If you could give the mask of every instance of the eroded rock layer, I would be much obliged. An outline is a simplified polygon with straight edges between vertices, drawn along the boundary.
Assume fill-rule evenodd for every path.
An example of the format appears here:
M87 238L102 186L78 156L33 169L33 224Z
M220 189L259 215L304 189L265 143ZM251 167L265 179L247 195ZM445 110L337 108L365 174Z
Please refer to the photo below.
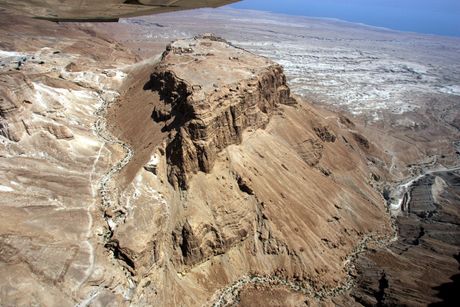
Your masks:
M230 145L241 143L243 131L248 128L264 128L278 105L292 103L282 67L264 58L256 57L250 53L232 46L223 39L210 35L188 40L177 41L169 45L163 54L161 62L151 77L151 90L157 91L164 104L154 109L153 120L166 122L165 130L174 132L174 136L168 143L166 151L169 167L169 180L173 185L186 188L189 174L199 171L210 173L218 153Z
M1 211L0 242L1 302L7 305L88 306L200 306L232 302L231 289L243 285L252 278L289 283L303 296L307 293L335 293L349 286L348 275L353 254L373 238L385 237L390 231L383 198L372 186L381 175L377 163L380 152L355 126L341 124L337 115L316 109L306 102L293 103L280 66L210 35L174 42L160 58L140 63L119 45L86 29L27 20L21 25L4 17L0 31L12 32L1 45L1 78L8 81L1 88L1 135L0 176Z
M132 146L135 155L126 167L137 178L151 178L166 201L165 213L159 216L136 202L131 203L132 210L112 234L119 247L132 260L135 268L134 275L138 285L156 285L137 288L137 299L144 304L151 303L154 297L168 305L182 303L187 305L220 304L228 285L242 283L250 276L266 276L293 282L303 289L340 289L348 286L347 278L350 253L363 247L369 238L384 237L389 230L383 198L371 187L372 173L379 173L378 168L367 162L367 156L379 154L371 142L361 145L360 140L365 138L356 129L340 124L335 115L316 111L305 102L296 103L289 93L281 67L264 58L253 55L211 35L205 35L191 39L176 41L167 48L142 87L151 112L138 112L137 119L128 119L125 114L134 105L144 108L131 99L140 89L139 85L131 86L108 111L113 134ZM150 129L137 129L137 124L151 117L155 124ZM171 298L170 291L180 291L184 296ZM156 230L149 236L147 229ZM151 142L139 142L150 137Z
M95 124L99 117L98 109L115 100L120 86L126 76L121 67L136 62L136 57L113 41L95 34L89 35L82 27L58 25L48 22L25 19L20 22L2 12L0 19L0 120L1 124L0 141L0 224L0 304L6 306L73 306L92 297L96 288L101 298L110 294L113 303L122 302L126 277L102 243L107 224L100 213L99 182L106 172L124 154L122 150L98 137Z
M460 297L458 290L459 286L460 260L459 248L460 242L460 229L459 190L460 177L458 171L442 171L427 175L417 181L411 189L408 209L397 218L398 234L398 240L384 249L373 250L369 253L361 256L357 262L357 286L351 293L351 302L357 302L365 306L372 305L382 306L393 305L407 305L454 306Z

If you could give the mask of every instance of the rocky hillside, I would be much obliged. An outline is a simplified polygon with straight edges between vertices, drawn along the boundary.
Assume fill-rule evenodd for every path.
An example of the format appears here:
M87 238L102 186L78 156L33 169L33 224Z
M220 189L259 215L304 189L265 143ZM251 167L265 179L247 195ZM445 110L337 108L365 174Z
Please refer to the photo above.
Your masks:
M204 36L175 42L169 46L145 83L127 87L126 91L108 112L113 134L133 147L134 156L121 173L121 182L134 175L138 182L152 181L166 200L167 206L161 220L163 233L151 236L141 233L148 229L158 229L155 213L146 214L145 207L133 204L133 213L123 217L123 222L114 232L112 239L133 262L139 277L156 265L161 272L139 280L140 285L156 275L163 290L161 300L173 304L169 289L180 289L190 294L181 298L189 305L199 305L210 300L209 294L245 276L278 274L285 279L293 278L306 287L315 286L337 287L347 273L343 263L365 234L386 230L383 199L365 182L371 182L371 172L364 157L373 152L373 147L358 134L332 116L330 122L305 103L294 103L285 84L281 68L264 58L257 57L213 36ZM150 102L151 113L145 111L134 121L127 120L127 112L137 103L132 98L141 87L148 90L141 95ZM136 128L138 122L152 120L151 129ZM150 258L152 245L158 253L157 260ZM152 290L142 288L144 300ZM145 68L140 73L145 79ZM317 250L324 254L318 258ZM143 216L142 223L137 216Z
M25 19L21 25L2 15L1 70L1 123L0 184L2 224L0 228L0 272L3 277L0 283L0 301L8 305L85 306L144 306L148 305L177 306L225 305L239 298L233 294L246 284L278 285L297 292L301 296L329 296L351 288L350 274L354 255L371 243L387 237L391 230L383 198L373 187L381 174L377 166L381 153L346 117L313 108L309 103L291 97L282 68L269 60L233 46L225 40L209 35L174 42L157 58L139 62L118 44L87 29Z
M175 186L187 187L188 175L200 171L209 173L212 169L218 153L230 145L241 143L243 131L249 128L256 129L265 127L273 113L279 104L288 104L292 102L283 72L280 66L264 58L256 57L246 51L235 49L222 39L211 36L203 36L203 40L195 39L175 42L168 46L157 69L150 77L151 90L158 93L163 103L154 109L153 120L164 123L166 131L173 131L174 137L167 142L166 155L169 167L169 182ZM232 48L232 52L221 52L226 48Z

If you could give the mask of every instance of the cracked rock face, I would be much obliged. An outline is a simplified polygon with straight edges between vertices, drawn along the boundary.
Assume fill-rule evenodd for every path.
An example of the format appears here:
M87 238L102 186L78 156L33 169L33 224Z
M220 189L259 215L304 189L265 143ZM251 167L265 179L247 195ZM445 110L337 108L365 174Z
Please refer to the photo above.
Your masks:
M173 132L173 136L167 145L166 151L169 167L169 180L173 185L187 188L189 174L201 171L210 173L218 153L230 145L241 143L243 131L249 128L253 129L264 128L278 105L292 103L282 67L262 57L257 57L246 51L234 47L223 39L210 35L177 41L169 45L151 78L151 89L159 94L164 104L155 110L152 116L155 121L165 121L165 130Z
M306 292L335 293L347 284L348 264L354 251L364 248L363 239L387 233L389 229L383 197L368 184L370 171L367 154L379 154L371 139L353 137L360 128L338 124L337 115L316 109L306 101L293 102L280 65L235 47L223 40L209 35L172 43L158 61L135 63L135 58L118 44L85 29L33 20L13 21L2 15L0 33L10 39L0 46L9 50L0 53L2 83L0 152L0 206L0 276L0 301L7 305L88 306L188 306L219 305L230 291L253 280L266 283L275 282ZM16 71L17 63L24 55L29 59Z
M154 181L160 181L159 190L166 200L165 214L157 216L145 205L132 207L133 213L114 231L113 238L119 238L118 245L134 261L134 278L138 285L150 285L136 289L136 298L145 305L157 299L167 305L182 303L187 305L220 304L220 297L232 285L240 285L250 280L248 276L269 276L261 281L282 281L299 289L323 287L341 287L347 272L348 257L362 238L377 233L384 234L388 229L383 200L367 183L365 178L369 172L364 152L353 137L354 130L338 124L337 120L325 120L326 116L303 102L296 103L290 96L282 69L279 65L233 46L222 39L209 35L192 38L171 43L145 81L131 87L109 112L114 134L131 145L134 151L133 161L126 166L144 177L152 161L156 160ZM149 102L151 113L143 112L130 121L125 114L135 106L144 108L130 97L137 95L136 86L143 89L143 99ZM150 129L135 127L151 116ZM132 163L138 160L146 161L135 170ZM169 296L179 290L185 294L180 298ZM143 238L134 244L131 237ZM150 236L146 229L154 230Z

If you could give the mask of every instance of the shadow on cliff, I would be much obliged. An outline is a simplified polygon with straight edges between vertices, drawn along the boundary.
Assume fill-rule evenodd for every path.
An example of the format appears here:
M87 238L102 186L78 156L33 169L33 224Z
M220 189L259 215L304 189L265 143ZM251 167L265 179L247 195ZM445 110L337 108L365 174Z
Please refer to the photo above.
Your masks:
M452 282L442 284L442 285L432 288L438 291L438 294L436 296L443 300L440 302L427 305L431 307L448 306L459 306L460 298L460 274L456 274L450 277ZM460 254L459 252L456 256L455 254L454 257L460 265Z
M152 74L150 80L144 84L143 91L149 91L158 96L154 109L151 115L152 121L164 125L161 129L162 132L170 133L171 140L165 149L168 163L171 167L168 168L168 181L174 186L184 190L188 188L184 166L184 156L188 154L185 150L187 137L185 137L189 130L196 131L200 127L200 123L190 121L196 116L192 106L186 102L190 93L184 83L176 82L175 77L167 73Z
M154 108L151 117L156 123L163 123L162 132L167 132L175 130L178 131L187 122L193 118L193 109L184 102L190 94L183 88L178 88L167 81L171 78L161 79L153 75L144 85L143 90L159 94L159 103Z

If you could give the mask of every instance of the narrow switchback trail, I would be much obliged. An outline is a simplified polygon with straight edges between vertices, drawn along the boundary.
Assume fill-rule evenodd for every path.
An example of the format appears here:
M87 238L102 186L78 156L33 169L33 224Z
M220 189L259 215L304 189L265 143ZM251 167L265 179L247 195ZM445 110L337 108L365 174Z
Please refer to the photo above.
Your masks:
M459 250L459 236L460 232L458 198L460 192L458 188L460 166L427 170L421 175L412 180L406 191L403 197L404 201L400 213L394 219L398 232L398 240L384 249L379 249L361 256L356 264L359 273L357 286L350 295L363 305L371 305L376 302L385 305L451 305L451 302L458 301L458 293L453 291L455 283L451 283L458 274L458 263L456 257ZM384 295L381 295L378 277L384 275L387 285ZM427 275L431 278L419 278Z
M103 216L107 224L106 227L107 230L104 235L103 242L104 246L112 252L113 258L117 257L116 252L112 249L111 238L119 220L114 221L108 213L108 210L115 211L115 207L118 201L113 199L114 196L117 197L118 193L110 186L116 175L130 162L134 155L134 151L130 146L130 145L114 137L107 129L107 120L106 122L107 109L114 100L104 99L99 93L99 98L101 103L95 113L97 118L93 126L95 134L106 144L116 145L121 147L125 154L122 159L115 163L102 177L99 182L99 193L101 200L101 208ZM124 265L122 265L129 287L125 291L124 297L128 300L131 299L137 284L132 276L132 272ZM120 214L117 219L124 218ZM119 257L119 261L123 261L123 257Z
M387 237L375 237L371 235L364 237L345 261L348 274L346 280L336 287L328 289L315 290L314 284L291 281L274 275L268 276L245 276L235 282L229 286L217 292L214 296L215 300L209 305L216 307L231 306L234 302L238 301L240 293L244 287L251 284L279 286L286 287L293 291L301 293L316 299L324 299L338 296L347 292L357 285L357 277L353 274L358 256L368 251L370 245L374 249L384 249L394 242L398 240L398 233L395 218L397 215L394 210L399 209L398 214L403 206L410 202L411 186L419 180L428 175L444 172L456 171L460 170L460 166L445 168L439 168L428 170L412 179L406 180L394 189L402 197L389 204L389 212L392 216L392 234ZM395 203L399 204L398 208L395 208Z
M143 165L142 160L138 156L146 155L147 150L144 145L145 140L139 135L139 131L131 132L133 122L135 127L142 126L147 120L152 121L148 112L139 112L139 108L133 107L133 103L144 105L150 105L149 101L151 92L142 87L148 82L152 66L159 61L159 56L124 67L120 69L126 76L118 88L107 95L107 91L103 90L97 91L100 104L95 112L96 120L93 125L94 134L103 142L103 146L110 145L120 148L123 154L121 158L112 165L99 180L98 189L100 200L100 209L105 223L102 244L112 255L111 261L116 263L123 271L126 278L126 286L124 292L124 299L128 301L132 300L139 281L135 277L135 263L124 251L118 240L113 238L118 227L125 223L132 209L129 203L129 196L126 200L122 195ZM135 194L142 193L138 190L137 183L133 183ZM160 193L155 190L156 199L164 199ZM152 145L148 149L152 149L158 143L147 142ZM134 164L126 171L129 163ZM142 146L140 152L136 153L140 146ZM127 105L130 110L123 109ZM149 127L143 127L149 132ZM142 119L136 118L142 115ZM128 114L129 118L124 118Z
M207 305L215 307L233 306L233 304L239 300L240 293L245 286L250 285L268 285L281 287L285 287L295 292L298 292L315 299L326 299L340 295L352 289L356 284L355 278L353 273L355 270L354 263L359 255L367 251L369 246L383 248L392 242L396 239L396 231L393 224L391 237L383 237L368 235L363 238L350 254L345 261L345 269L347 272L347 278L337 286L332 288L323 288L317 289L313 282L302 282L290 280L275 275L263 276L244 276L229 286L218 291L213 297L213 302Z
M448 172L460 170L460 166L456 166L448 167L437 167L433 169L425 170L420 174L414 177L404 180L399 184L392 190L391 195L393 199L389 203L389 208L392 216L397 216L398 214L406 209L411 200L411 186L421 179L428 175L444 172Z

